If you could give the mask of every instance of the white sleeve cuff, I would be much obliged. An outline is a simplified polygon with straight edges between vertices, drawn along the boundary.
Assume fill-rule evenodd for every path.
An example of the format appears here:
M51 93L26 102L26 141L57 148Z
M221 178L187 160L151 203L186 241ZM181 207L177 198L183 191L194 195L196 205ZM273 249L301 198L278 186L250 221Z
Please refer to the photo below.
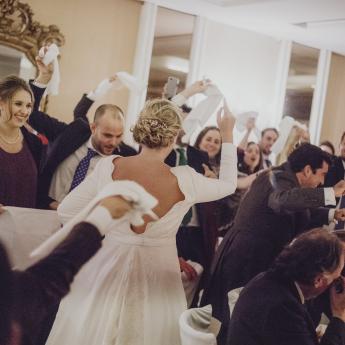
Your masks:
M34 80L32 83L33 85L39 88L46 88L47 86L47 84L45 84L37 82Z
M96 97L95 96L94 91L90 91L87 95L86 97L88 98L92 101L96 101Z
M181 106L187 102L187 100L183 95L179 94L178 94L172 98L171 101L176 104L176 105L180 107Z
M335 213L335 209L330 209L328 215L328 222L330 223L335 221L334 217Z
M97 206L87 217L85 221L90 223L96 227L102 235L105 235L107 229L112 220L112 217L109 211L105 207L101 206Z
M325 206L328 205L335 206L336 204L336 200L334 190L332 187L326 187L328 188L324 188L324 192Z

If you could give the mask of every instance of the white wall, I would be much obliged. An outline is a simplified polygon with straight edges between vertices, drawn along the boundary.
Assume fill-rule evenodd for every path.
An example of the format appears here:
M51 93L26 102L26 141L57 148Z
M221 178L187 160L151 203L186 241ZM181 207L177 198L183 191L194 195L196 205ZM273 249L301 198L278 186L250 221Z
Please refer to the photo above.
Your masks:
M201 55L198 60L200 64L198 69L199 77L206 76L216 83L228 100L230 108L235 114L244 111L254 110L259 112L258 126L260 129L270 126L276 126L279 121L280 114L276 114L276 105L279 97L279 93L277 89L277 80L281 80L279 69L281 42L271 37L244 30L231 27L208 20L207 21L204 32L201 38L203 41ZM235 140L238 144L241 136L239 133L235 133ZM210 123L215 123L214 117Z

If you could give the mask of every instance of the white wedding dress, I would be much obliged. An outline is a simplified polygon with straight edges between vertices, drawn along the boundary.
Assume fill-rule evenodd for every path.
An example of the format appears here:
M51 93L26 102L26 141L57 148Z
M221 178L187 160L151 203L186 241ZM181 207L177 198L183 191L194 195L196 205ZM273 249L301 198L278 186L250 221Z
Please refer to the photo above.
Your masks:
M175 235L184 216L192 205L199 202L207 202L221 198L234 192L237 184L237 161L236 148L231 144L223 144L220 180L207 178L187 166L171 168L171 172L176 176L181 191L186 198L175 204L166 215L156 221L147 224L146 231L142 234L136 234L130 228L128 220L114 221L113 227L103 240L103 246L93 258L78 273L71 287L71 291L62 301L54 324L46 345L180 345L178 318L186 308L186 300L181 280L181 276L177 254ZM114 155L101 160L91 174L65 198L58 210L60 218L65 222L73 217L90 202L105 185L112 181L113 163Z

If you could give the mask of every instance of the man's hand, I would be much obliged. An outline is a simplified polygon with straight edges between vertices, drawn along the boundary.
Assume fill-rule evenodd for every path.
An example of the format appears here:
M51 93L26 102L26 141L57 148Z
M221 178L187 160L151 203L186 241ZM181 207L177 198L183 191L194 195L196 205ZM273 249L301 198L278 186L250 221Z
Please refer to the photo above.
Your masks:
M220 130L221 137L223 143L232 143L233 139L233 130L235 123L235 119L231 112L230 111L226 102L224 102L224 107L219 110L217 114L217 123ZM223 116L221 115L223 110L224 112Z
M59 206L59 202L55 201L53 201L49 204L49 208L52 210L57 210L58 206Z
M345 208L341 209L335 209L334 218L335 220L340 221L345 221Z
M339 283L343 285L343 292L339 293L337 293L334 283L333 285L330 289L330 299L332 315L339 318L345 322L345 278L340 276Z
M42 84L48 84L52 76L54 68L53 65L53 63L48 64L47 66L42 62L42 58L41 58L38 56L35 58L37 67L39 71L39 74L35 81Z
M110 213L113 219L117 219L122 217L123 216L133 208L133 207L132 203L124 199L123 197L119 196L110 196L112 197L107 197L102 200L99 204L101 206L105 207Z
M202 164L202 165L204 169L204 176L206 177L213 178L217 179L217 175L214 172L214 171L209 168L206 164Z
M196 270L181 257L179 257L180 268L181 272L185 272L186 275L189 280L194 280L197 278L197 274Z
M111 82L111 83L117 80L117 75L116 74L110 77L109 78L109 82Z
M4 205L0 204L0 214L4 213L5 211L3 208Z
M344 195L345 195L345 180L340 180L335 186L334 184L333 190L334 188L335 197L340 197Z

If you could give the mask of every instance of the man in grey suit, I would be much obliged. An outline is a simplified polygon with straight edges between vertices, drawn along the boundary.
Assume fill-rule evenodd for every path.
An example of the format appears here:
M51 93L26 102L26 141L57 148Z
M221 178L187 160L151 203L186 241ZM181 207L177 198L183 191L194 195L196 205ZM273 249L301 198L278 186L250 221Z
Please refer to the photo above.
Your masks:
M211 273L206 286L202 300L203 305L212 304L213 310L213 315L223 323L221 331L218 337L219 344L224 344L229 315L227 293L231 290L243 286L259 273L266 270L281 251L286 244L299 234L315 227L319 227L331 221L345 219L345 210L331 210L323 206L330 205L335 205L335 197L343 195L345 191L345 180L341 181L332 188L316 188L323 183L330 164L329 155L316 146L309 144L303 144L290 155L287 163L259 175L242 201L235 219L233 227L224 238L220 247L217 252L211 268Z

